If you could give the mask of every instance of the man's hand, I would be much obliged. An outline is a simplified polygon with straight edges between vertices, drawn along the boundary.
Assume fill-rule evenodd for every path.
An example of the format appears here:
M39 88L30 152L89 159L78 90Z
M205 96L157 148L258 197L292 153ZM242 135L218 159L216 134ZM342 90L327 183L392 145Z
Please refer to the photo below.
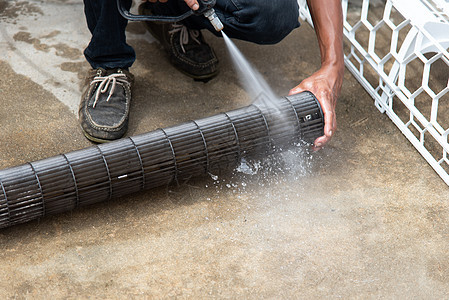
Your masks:
M197 0L184 0L189 7L193 10L197 10L199 8L199 4L198 4ZM164 3L168 1L169 0L145 0L142 2L144 2L148 1L153 3L158 2L160 2Z
M343 78L344 69L344 65L340 66L322 66L319 70L303 81L289 92L289 95L298 93L304 91L310 91L316 96L319 101L324 114L325 125L324 130L324 136L317 138L314 142L314 150L319 150L331 139L337 128L336 116L335 109L340 92Z
M314 150L318 150L324 146L331 138L335 132L337 127L335 109L338 98L340 94L344 72L343 45L343 22L342 9L340 0L308 0L307 2L311 14L319 45L321 57L321 68L290 91L289 95L297 93L307 90L313 93L317 98L321 105L324 115L325 123L324 132L324 136L317 138L314 143Z

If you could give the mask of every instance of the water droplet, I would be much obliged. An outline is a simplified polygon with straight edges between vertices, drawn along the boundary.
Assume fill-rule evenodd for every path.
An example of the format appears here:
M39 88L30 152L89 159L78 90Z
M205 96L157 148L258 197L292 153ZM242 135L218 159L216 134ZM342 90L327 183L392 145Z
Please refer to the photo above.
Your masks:
M217 181L218 180L218 176L216 175L211 174L213 173L209 173L209 174L214 181Z

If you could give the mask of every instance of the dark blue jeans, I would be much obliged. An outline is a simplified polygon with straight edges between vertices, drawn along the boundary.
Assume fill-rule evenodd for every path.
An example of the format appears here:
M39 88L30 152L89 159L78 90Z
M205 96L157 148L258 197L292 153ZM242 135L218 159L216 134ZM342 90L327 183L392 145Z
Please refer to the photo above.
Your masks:
M274 44L279 42L295 28L299 27L297 0L217 0L214 8L224 26L224 31L229 37L261 44ZM128 22L117 12L115 0L83 0L88 27L92 34L92 38L84 53L87 60L95 70L99 67L106 68L129 68L135 60L136 55L132 47L126 43L125 29ZM168 14L177 15L189 9L183 0L168 0L168 3L157 3L158 7L162 7ZM202 16L191 16L183 22L190 28L199 29L207 29L218 35L206 18ZM122 0L129 8L132 0Z

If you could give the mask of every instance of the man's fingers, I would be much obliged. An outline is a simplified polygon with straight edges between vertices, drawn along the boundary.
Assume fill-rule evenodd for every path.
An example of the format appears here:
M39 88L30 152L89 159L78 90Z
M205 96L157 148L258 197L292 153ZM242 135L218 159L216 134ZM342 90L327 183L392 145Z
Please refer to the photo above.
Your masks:
M314 146L320 148L326 144L329 140L330 139L326 136L322 136L318 138L314 141Z
M327 111L325 114L325 127L324 132L326 136L330 138L333 134L335 129L334 126L336 122L335 123L334 113L331 111Z
M329 110L325 110L323 109L325 123L324 130L324 136L317 138L315 142L315 146L320 147L330 141L333 135L336 128L334 126L336 122L335 121L335 117L333 112Z
M303 91L304 90L300 87L298 86L290 90L288 95L290 96L291 95L297 94Z
M332 97L327 91L322 91L320 92L316 92L315 96L316 95L323 111L325 124L324 129L324 135L320 137L315 140L313 149L316 151L320 149L327 143L330 141L336 130L336 121L335 108L333 104Z
M193 10L197 10L199 8L199 4L198 4L197 0L184 0L187 5Z

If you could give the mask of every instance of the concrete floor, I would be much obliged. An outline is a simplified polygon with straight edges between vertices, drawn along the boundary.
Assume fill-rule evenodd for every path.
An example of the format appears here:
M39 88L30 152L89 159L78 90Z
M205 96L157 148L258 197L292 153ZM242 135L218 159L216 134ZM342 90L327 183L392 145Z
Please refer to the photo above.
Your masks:
M448 188L387 117L379 113L370 97L348 71L337 110L339 129L331 144L316 154L296 148L262 164L257 174L252 176L230 171L217 178L198 178L177 186L168 186L6 229L0 230L0 293L3 298L212 298L282 299L311 298L447 298L449 294L449 213ZM74 112L81 94L80 83L88 67L82 56L82 50L90 38L84 23L81 1L0 0L0 98L3 105L0 111L0 169L86 147L91 145L82 135ZM192 81L172 68L158 44L136 23L129 26L129 43L135 47L138 58L132 70L136 77L129 136L248 105L250 101L240 85L222 40L206 34L221 60L221 72L217 78L205 84ZM236 41L237 45L258 70L265 76L277 94L282 95L319 67L318 51L313 30L306 24L275 46L262 46Z

